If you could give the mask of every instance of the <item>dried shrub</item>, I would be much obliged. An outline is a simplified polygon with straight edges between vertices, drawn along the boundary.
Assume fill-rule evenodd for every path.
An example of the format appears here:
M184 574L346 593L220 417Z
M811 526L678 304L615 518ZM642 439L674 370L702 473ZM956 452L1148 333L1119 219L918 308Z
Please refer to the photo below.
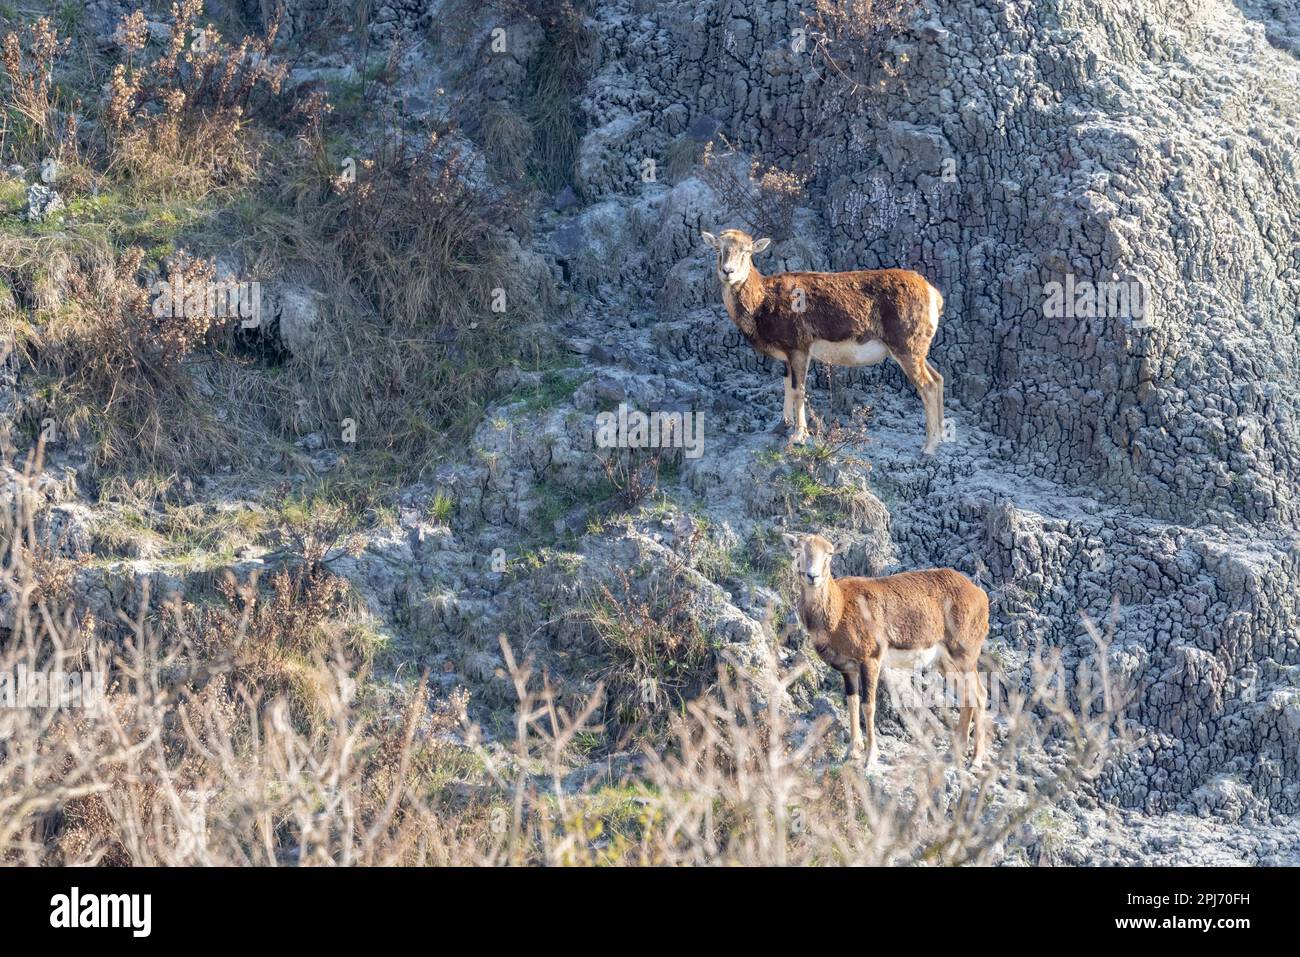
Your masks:
M505 104L497 103L483 110L470 132L483 151L494 171L504 180L515 181L522 179L529 171L529 158L534 146L534 131L528 120L515 109Z
M737 169L737 153L728 140L720 134L717 139L709 142L705 147L702 159L701 177L714 191L727 209L734 210L753 231L779 240L792 236L794 213L804 195L804 178L794 173L762 165L757 159L751 162L745 175Z
M283 545L264 559L268 562L290 557L313 573L323 572L331 563L342 557L355 557L364 550L365 540L356 533L362 518L362 506L352 499L332 497L323 489L310 493L292 492L286 483L276 489L271 502L272 511L278 516L278 530Z
M634 448L614 449L603 455L598 454L597 458L612 494L609 504L612 509L624 512L630 511L657 493L664 456L660 450Z
M112 171L144 188L169 194L205 191L212 186L248 177L255 162L247 122L259 91L271 97L278 93L288 67L274 62L270 55L279 26L278 14L271 19L262 38L245 37L237 44L228 44L212 25L199 26L204 0L181 0L173 5L169 37L162 51L148 56L147 31L143 13L138 10L123 19L116 34L127 58L113 69L103 121L109 142Z
M871 93L885 91L898 75L897 68L885 58L885 45L890 37L903 31L919 8L918 0L814 0L813 10L804 14L813 48L828 69L828 76L855 101Z
M228 663L230 678L269 696L287 695L294 718L310 726L323 710L315 683L315 664L329 653L331 640L341 638L328 626L341 613L348 590L346 581L328 572L302 567L278 570L271 576L269 592L261 592L255 578L242 584L227 574L216 587L225 604L200 610L189 605L175 606L173 613L181 619L174 626L196 636L194 651L201 661ZM364 647L341 649L347 652L364 651ZM353 668L356 663L340 655Z
M229 321L211 297L213 265L180 252L164 263L167 271L157 283L149 283L141 249L129 248L119 253L101 242L66 243L55 237L30 240L0 236L0 253L7 265L6 275L30 321L16 315L9 320L20 353L34 372L37 386L23 413L30 422L49 419L60 434L93 440L92 458L96 467L105 467L127 455L135 467L201 468L234 452L234 444L215 421L184 366L213 330Z
M566 0L527 0L522 4L542 24L546 42L530 68L522 102L524 117L533 132L528 167L535 180L548 190L555 191L571 181L579 147L584 130L581 119L583 112L572 102L582 91L594 49L594 40L585 26L583 5Z
M282 454L246 437L280 429L288 439L313 431L343 442L343 421L354 422L357 442L346 449L380 468L403 463L419 468L438 451L466 436L486 403L498 396L497 374L504 365L541 357L540 327L530 325L548 289L536 268L521 276L519 249L509 231L524 222L511 197L488 188L452 147L449 130L415 143L394 122L349 180L327 155L329 102L320 89L287 103L276 97L286 66L271 59L277 20L259 37L227 42L201 20L202 3L186 0L173 8L174 21L159 45L140 10L122 20L115 38L123 57L109 82L99 123L91 125L97 185L111 190L112 202L147 195L149 203L204 197L216 202L236 185L261 182L265 189L228 209L240 222L245 267L264 275L297 268L324 293L329 331L312 355L294 355L289 376L267 376L251 360L283 361L272 326L208 342L217 352L191 362L201 329L128 320L145 314L129 286L115 282L99 289L76 278L107 266L119 276L133 272L132 252L106 252L100 234L74 224L69 234L0 238L6 254L0 274L0 316L25 345L24 358L49 375L73 375L76 388L56 399L53 415L70 436L97 433L96 465L120 461L133 433L145 438L145 460L129 466L196 469ZM111 370L129 359L133 370L120 391L111 386ZM292 152L295 160L269 168L265 157ZM165 249L179 242L168 224L158 239ZM51 64L57 51L43 40L38 51ZM21 275L12 265L20 260L33 264ZM219 401L226 428L213 423ZM273 129L252 117L284 121ZM127 326L143 332L115 338ZM49 71L32 69L33 84ZM60 179L69 204L76 200Z
M0 43L0 65L4 71L6 81L0 96L0 155L8 161L30 164L52 159L62 161L66 154L76 152L77 126L74 112L76 105L64 105L52 80L55 60L68 49L69 40L60 40L49 18L42 17L27 26L25 30L9 32Z
M683 578L685 568L676 568L644 580L624 569L617 569L614 584L597 583L586 619L605 649L607 662L599 675L605 690L604 723L618 734L622 746L630 739L661 740L672 716L705 691L716 669L710 638L696 615L694 591Z

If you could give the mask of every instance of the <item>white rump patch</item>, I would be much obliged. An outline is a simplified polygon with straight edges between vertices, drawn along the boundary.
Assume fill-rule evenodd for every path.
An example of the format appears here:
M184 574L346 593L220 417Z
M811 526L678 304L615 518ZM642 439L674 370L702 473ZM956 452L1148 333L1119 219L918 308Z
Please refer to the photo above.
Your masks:
M884 652L881 666L892 669L914 670L918 665L923 668L930 666L937 660L942 648L937 644L929 648L904 650L887 647Z
M880 364L888 357L889 351L882 340L874 339L864 343L848 340L841 342L832 342L824 340L814 340L811 349L811 357L827 364L843 366L864 366Z
M937 328L939 323L939 295L936 289L931 285L927 284L929 300L930 321L932 328L932 335L937 332Z

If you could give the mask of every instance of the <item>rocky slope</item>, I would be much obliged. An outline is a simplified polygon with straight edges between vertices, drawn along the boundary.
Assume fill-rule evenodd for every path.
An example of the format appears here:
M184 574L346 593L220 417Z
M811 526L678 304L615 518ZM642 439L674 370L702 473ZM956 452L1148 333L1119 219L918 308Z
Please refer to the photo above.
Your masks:
M1009 588L996 598L994 636L1022 651L1041 643L1087 653L1078 612L1101 617L1113 597L1120 603L1113 658L1139 684L1135 715L1148 733L1100 789L1108 802L1150 813L1197 810L1270 819L1300 808L1297 585L1297 320L1300 291L1296 240L1297 58L1276 40L1287 28L1259 8L1221 3L936 4L890 47L903 75L878 116L838 112L832 89L791 42L802 22L796 5L717 4L599 5L603 65L587 88L591 127L577 169L586 207L555 234L578 275L624 298L631 333L602 310L629 376L691 390L718 407L740 398L744 413L711 413L711 454L686 474L696 488L732 475L707 463L738 437L716 434L742 415L755 430L779 414L778 371L749 352L722 316L697 230L738 224L738 216L697 180L644 184L634 172L702 124L777 165L811 170L808 214L759 268L914 266L935 278L947 301L934 359L946 376L955 436L934 463L918 460L919 404L894 369L836 374L837 402L874 404L871 488L888 503L898 566L950 564ZM1072 273L1077 281L1139 276L1150 290L1152 309L1144 315L1050 316L1044 288ZM601 270L584 271L582 259L594 244ZM641 401L670 403L680 396L664 388Z
M1133 685L1135 740L1088 793L1061 808L1062 859L1084 863L1298 863L1300 794L1300 428L1297 416L1300 296L1300 34L1287 4L1220 0L984 0L926 4L885 52L891 75L886 94L848 101L804 35L800 4L710 0L595 2L589 23L599 51L579 103L586 127L571 189L534 221L534 250L567 291L571 308L555 319L574 365L555 382L538 373L513 374L516 398L489 411L468 451L427 486L404 489L396 525L338 568L358 585L414 665L430 665L448 686L467 683L479 708L509 704L495 637L502 631L584 691L599 651L579 614L587 585L625 567L642 583L684 574L702 622L740 660L759 658L782 602L768 565L780 561L775 529L817 529L840 543L839 575L950 564L993 591L991 644L1014 675L1037 649L1061 649L1070 663L1094 653L1079 615L1105 620L1116 602L1110 664ZM932 359L947 378L947 440L934 459L921 458L921 403L892 366L834 374L832 418L870 406L871 422L818 473L819 492L796 486L767 429L780 417L780 370L747 348L723 313L699 230L745 225L747 211L674 156L693 155L718 131L749 156L808 177L797 210L759 269L907 266L928 274L947 300ZM705 451L662 482L665 501L601 530L589 491L603 476L592 446L597 414L622 402L637 409L702 413ZM1151 309L1049 309L1051 283L1140 282ZM379 3L373 34L381 41L439 24L439 2ZM464 71L478 49L448 50L434 41L408 53L423 80ZM429 524L421 507L436 490L451 490L459 507L450 528ZM827 677L789 707L802 716L840 707ZM890 725L880 777L907 740ZM818 371L811 400L827 416L829 377ZM725 568L700 571L706 545ZM311 2L294 7L297 29L310 20ZM485 10L480 30L507 21ZM513 54L524 68L533 46Z

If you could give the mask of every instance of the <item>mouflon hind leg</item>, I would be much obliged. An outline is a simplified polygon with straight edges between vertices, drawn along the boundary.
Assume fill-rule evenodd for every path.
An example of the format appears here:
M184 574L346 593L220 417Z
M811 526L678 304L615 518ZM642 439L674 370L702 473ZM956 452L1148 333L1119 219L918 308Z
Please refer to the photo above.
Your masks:
M937 397L933 400L937 406L936 415L939 424L940 441L943 441L944 401L944 379L932 362L927 359L926 364L927 369L936 384Z
M974 745L971 767L978 768L982 766L985 757L986 735L986 726L987 692L976 669L968 673L968 682L973 699L973 723Z
M922 450L926 454L933 454L937 449L942 437L942 411L941 406L942 380L936 378L931 374L929 364L924 358L911 353L895 353L894 358L907 378L912 382L922 401L925 416L926 440Z

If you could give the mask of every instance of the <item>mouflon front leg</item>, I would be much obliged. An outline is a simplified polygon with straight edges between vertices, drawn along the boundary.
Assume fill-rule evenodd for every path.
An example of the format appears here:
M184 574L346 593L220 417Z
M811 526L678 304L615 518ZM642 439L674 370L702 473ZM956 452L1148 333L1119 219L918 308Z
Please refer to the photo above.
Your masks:
M861 718L861 668L855 663L848 663L842 672L844 680L848 720L850 734L849 757L855 760L862 756Z
M790 361L792 399L794 410L794 431L791 437L793 443L799 444L807 441L808 435L806 416L806 380L809 366L810 354L806 352L790 352Z
M783 377L784 394L782 420L770 430L774 435L783 436L788 435L793 423L793 393L790 366L786 361L783 365L784 372Z

